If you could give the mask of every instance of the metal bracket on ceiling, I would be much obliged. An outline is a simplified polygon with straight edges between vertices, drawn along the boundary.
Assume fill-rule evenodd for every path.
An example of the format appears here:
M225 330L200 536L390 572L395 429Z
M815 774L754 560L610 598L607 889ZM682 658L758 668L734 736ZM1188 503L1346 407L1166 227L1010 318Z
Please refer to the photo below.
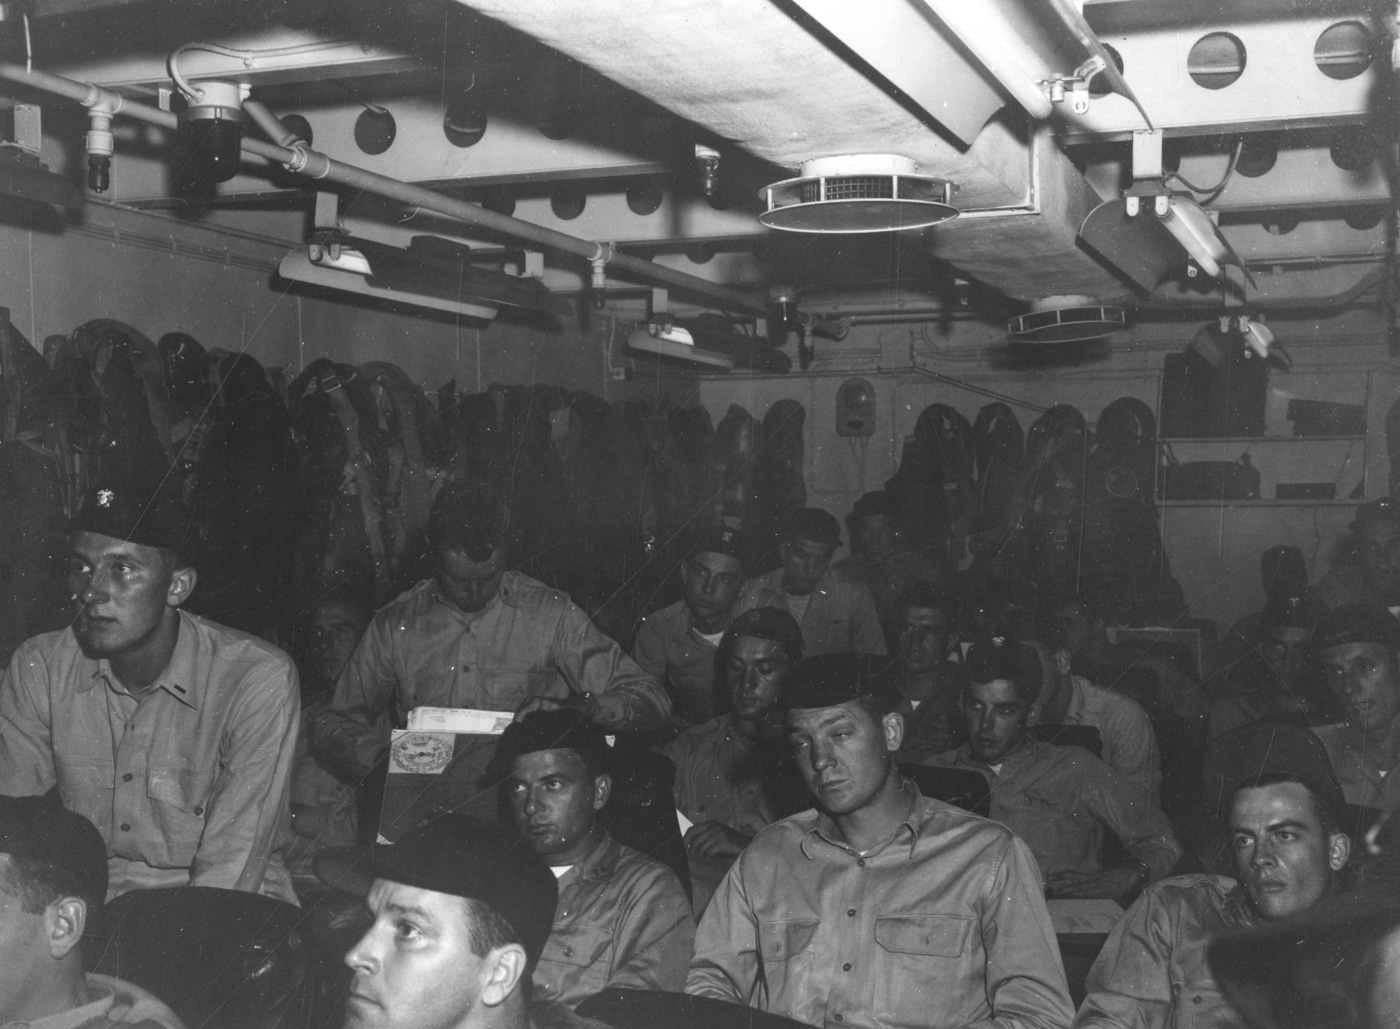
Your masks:
M323 254L328 253L332 261L339 260L341 247L346 235L341 224L338 211L338 194L326 191L317 191L313 219L314 230L309 241L309 257L314 262L321 260Z
M1068 97L1071 110L1078 115L1086 114L1089 110L1091 99L1089 89L1092 79L1107 67L1107 61L1101 56L1096 54L1091 56L1075 69L1073 75L1066 76L1058 75L1040 82L1040 86L1044 89L1053 103L1064 103Z
M545 272L544 253L540 251L524 250L520 273L522 277L538 279L543 280Z

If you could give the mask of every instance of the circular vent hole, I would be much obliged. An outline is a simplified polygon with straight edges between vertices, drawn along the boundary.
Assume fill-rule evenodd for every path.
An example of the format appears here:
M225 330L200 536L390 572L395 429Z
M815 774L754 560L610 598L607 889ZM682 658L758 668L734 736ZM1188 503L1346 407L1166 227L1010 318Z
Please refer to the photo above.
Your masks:
M448 141L455 147L464 148L475 145L483 138L488 126L488 118L487 113L479 97L472 94L465 94L456 98L446 106L443 116L443 132Z
M353 136L358 147L366 154L377 155L385 153L393 143L396 136L396 124L393 115L386 109L366 109L358 116L354 125Z
M565 187L554 193L551 197L550 203L554 214L562 220L573 220L580 216L586 207L587 197L583 191L575 187Z
M1295 215L1276 215L1261 223L1264 230L1270 234L1278 236L1287 235L1297 228L1299 220Z
M1244 45L1236 36L1222 31L1205 35L1193 45L1188 56L1188 73L1193 81L1203 88L1215 90L1222 89L1236 82L1244 72L1247 58Z
M1360 231L1369 230L1376 227L1385 218L1388 209L1383 206L1373 206L1369 207L1360 207L1348 209L1343 218L1344 222L1352 229Z
M282 116L280 120L287 130L297 136L309 146L314 143L313 131L309 121L302 115L294 113Z
M1377 154L1377 145L1373 133L1365 126L1350 126L1339 131L1329 150L1332 161L1338 167L1346 171L1357 172L1363 170L1373 163Z
M649 215L658 210L664 200L664 192L661 186L654 181L645 180L630 184L626 191L626 200L629 210L638 215Z
M1340 80L1350 79L1362 73L1371 64L1373 45L1370 34L1364 25L1355 21L1346 21L1332 25L1320 34L1314 48L1314 60L1319 70L1330 78Z
M1274 135L1266 133L1256 133L1246 137L1235 169L1240 175L1251 178L1260 177L1272 170L1278 159L1278 140Z

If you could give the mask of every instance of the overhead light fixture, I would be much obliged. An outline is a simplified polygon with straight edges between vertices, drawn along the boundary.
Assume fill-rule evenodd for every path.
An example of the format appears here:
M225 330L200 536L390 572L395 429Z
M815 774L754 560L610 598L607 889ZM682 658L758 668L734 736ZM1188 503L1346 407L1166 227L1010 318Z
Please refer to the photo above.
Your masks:
M733 357L696 346L692 333L686 329L674 325L651 322L646 327L633 330L628 337L628 349L679 362L724 370L732 369L736 364Z
M918 173L915 161L898 155L869 154L821 158L802 163L800 176L768 185L759 193L767 208L758 220L768 227L786 231L839 234L920 229L954 218L959 212L950 203L953 183Z
M720 158L720 152L706 145L696 143L695 148L695 159L697 183L700 194L707 198L714 196L718 189L718 181Z
M1097 342L1126 326L1126 313L1121 307L1100 304L1096 298L1082 295L1060 295L1043 298L1032 302L1030 312L1014 317L1007 322L1008 340L1014 343L1046 345Z
M1225 264L1238 266L1252 285L1257 285L1250 271L1208 214L1192 197L1158 187L1104 202L1089 213L1079 231L1081 240L1147 293L1151 291L1171 267L1179 267L1184 258L1195 262L1209 277L1222 278Z
M313 260L311 247L299 247L288 253L279 264L278 273L282 278L369 298L429 309L466 317L488 321L497 317L497 307L460 300L453 300L370 282L371 265L364 254L350 247L341 247L334 256L325 248L317 248L317 256Z
M241 104L249 97L250 87L238 83L216 80L206 80L190 86L189 105L178 117L177 140L190 156L193 174L197 179L216 183L230 180L237 174L241 161L241 142L246 121Z

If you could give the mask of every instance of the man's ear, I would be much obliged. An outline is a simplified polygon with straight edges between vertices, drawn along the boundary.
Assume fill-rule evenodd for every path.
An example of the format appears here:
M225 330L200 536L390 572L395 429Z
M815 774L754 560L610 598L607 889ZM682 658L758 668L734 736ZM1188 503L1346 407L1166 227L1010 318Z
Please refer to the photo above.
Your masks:
M1026 729L1031 729L1039 723L1042 713L1042 706L1038 700L1030 706L1025 724Z
M1351 851L1351 839L1346 833L1336 832L1329 835L1328 848L1329 865L1333 871L1340 871L1348 863Z
M483 980L478 995L482 1004L488 1007L496 1007L502 1004L513 994L524 975L526 964L526 953L519 944L507 944L490 950L483 962Z
M194 589L197 581L197 572L193 567L187 566L173 570L167 592L166 605L173 608L179 608L188 600Z
M597 776L595 780L593 802L594 810L602 810L606 805L611 794L612 780L610 774L604 773Z
M898 752L902 743L905 729L903 716L897 712L891 712L883 717L881 723L885 739L887 750L892 753Z
M1066 676L1070 674L1072 662L1072 656L1067 648L1058 648L1053 654L1052 661L1056 671L1059 676Z
M81 940L85 929L87 914L87 902L78 897L68 896L57 899L46 908L44 915L44 926L51 956L56 960L61 960L73 952Z

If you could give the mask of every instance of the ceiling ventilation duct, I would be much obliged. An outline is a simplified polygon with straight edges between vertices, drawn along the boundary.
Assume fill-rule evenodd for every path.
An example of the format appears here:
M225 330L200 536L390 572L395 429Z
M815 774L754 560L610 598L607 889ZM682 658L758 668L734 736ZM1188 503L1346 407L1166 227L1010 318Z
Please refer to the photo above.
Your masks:
M1066 295L1045 298L1032 303L1031 311L1007 321L1008 339L1012 343L1047 345L1093 342L1101 340L1126 326L1126 314L1121 307L1100 304L1095 297L1077 295Z
M767 208L758 220L770 228L797 232L839 234L908 230L928 227L956 217L959 211L950 204L953 183L918 173L915 161L896 155L868 154L813 159L802 164L800 176L771 184L760 191Z

